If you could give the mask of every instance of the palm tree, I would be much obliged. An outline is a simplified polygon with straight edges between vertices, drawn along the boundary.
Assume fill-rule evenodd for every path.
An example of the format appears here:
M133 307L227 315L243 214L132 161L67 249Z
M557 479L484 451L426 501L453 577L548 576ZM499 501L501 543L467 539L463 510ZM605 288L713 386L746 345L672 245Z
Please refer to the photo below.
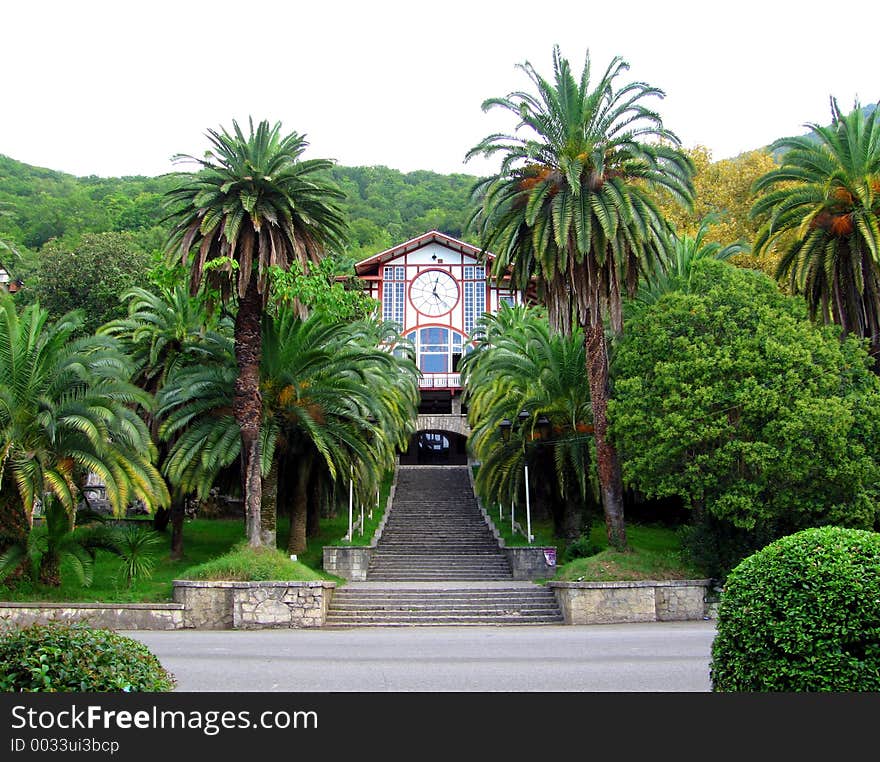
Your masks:
M168 192L173 227L168 250L180 253L186 266L192 253L191 289L194 294L204 280L226 300L234 289L239 300L235 324L235 351L238 368L232 409L242 437L243 466L242 477L249 543L254 547L261 545L260 520L261 489L260 468L260 428L262 412L259 384L261 349L261 318L268 293L269 267L287 268L295 260L307 273L309 263L319 260L328 248L342 247L347 226L338 202L342 195L323 175L333 164L326 159L301 160L307 141L297 132L281 137L279 122L273 127L263 120L254 131L252 120L248 137L234 121L233 132L208 130L212 149L204 159L187 158L202 166L198 173L182 176L180 186Z
M811 123L809 135L778 140L771 149L783 151L781 165L755 182L754 190L766 194L758 198L751 209L752 217L769 215L757 234L754 248L758 254L782 242L783 252L777 268L777 278L787 277L793 291L804 294L812 317L841 325L844 334L852 333L869 340L876 370L880 372L880 115L880 108L867 115L858 105L848 117L842 114L835 99L831 98L832 124L826 127Z
M405 444L412 429L418 399L417 374L413 360L399 358L379 346L393 341L386 324L328 322L317 312L304 321L291 309L283 309L264 318L261 375L262 422L261 473L266 494L275 497L282 457L296 456L296 484L289 547L292 553L305 550L309 469L316 466L333 482L347 482L354 471L359 475L359 486L371 495L377 482L393 463L396 449ZM234 391L235 370L228 355L214 363L186 367L172 375L159 396L162 438L177 435L165 467L170 480L182 491L205 497L221 469L234 463L241 453L241 441L230 409ZM261 527L264 544L275 544L275 514L273 501L265 501Z
M128 301L128 316L112 321L99 328L98 333L113 336L120 341L135 365L133 381L154 396L163 388L168 377L180 367L200 362L211 362L228 346L231 329L228 319L218 319L216 313L209 314L203 298L191 295L184 284L169 288L163 287L156 293L136 287L123 294L122 299ZM170 512L160 508L154 519L155 526L163 530L170 518L172 526L170 555L173 560L183 558L184 495L175 489L172 495ZM145 416L153 441L159 443L160 462L165 462L169 444L159 439L157 418L148 412Z
M482 316L475 329L475 350L463 358L462 366L471 435L469 443L475 457L481 464L476 479L476 486L482 497L490 502L509 505L521 491L524 459L540 473L554 473L556 478L541 489L549 498L557 535L573 541L580 535L590 517L584 507L594 504L591 474L590 431L592 424L591 406L583 376L585 359L582 337L578 328L569 337L550 333L547 317L534 308L503 306L497 314ZM515 421L523 409L529 413L529 419L505 442L499 432L502 420ZM537 422L543 415L550 423L549 439L542 441Z
M91 336L72 341L71 336L83 325L83 316L72 312L49 324L47 312L34 303L17 315L11 296L0 294L0 543L7 545L21 541L30 529L34 506L48 492L54 495L72 521L80 493L78 484L87 471L95 473L105 485L107 497L116 512L123 512L131 499L141 499L150 509L168 504L167 486L153 463L158 452L137 409L148 409L154 404L150 395L128 382L133 368L112 337Z
M592 88L589 54L579 81L557 47L553 51L554 81L548 82L527 62L521 66L537 92L518 92L483 102L484 111L496 106L513 113L518 120L516 135L492 134L468 152L468 157L503 155L500 172L477 183L473 193L477 205L469 223L480 237L482 247L495 253L493 274L500 278L510 272L520 289L536 278L554 329L569 334L573 318L583 330L597 451L597 464L609 543L616 548L626 548L619 460L613 444L607 439L608 351L604 321L607 316L614 332L622 332L622 290L634 295L640 276L660 259L667 241L666 226L651 195L659 187L686 204L692 199L692 162L679 150L677 137L663 127L660 116L642 104L646 98L664 93L642 82L631 82L615 90L615 81L629 66L615 57L596 86Z

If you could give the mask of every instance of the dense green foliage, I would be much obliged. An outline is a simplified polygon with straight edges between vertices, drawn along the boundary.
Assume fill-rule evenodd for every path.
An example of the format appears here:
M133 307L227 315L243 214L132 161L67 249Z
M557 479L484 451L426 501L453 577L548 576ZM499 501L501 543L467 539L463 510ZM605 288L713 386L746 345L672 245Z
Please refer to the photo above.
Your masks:
M124 316L127 310L120 296L131 287L148 284L152 262L150 255L141 248L132 234L108 232L97 234L84 234L74 246L57 240L49 241L39 252L37 269L31 277L25 277L25 288L17 298L23 301L37 301L54 317L76 309L81 309L84 316L81 332L92 333L103 323Z
M870 529L876 520L880 463L880 382L869 370L868 356L856 339L839 340L833 328L817 328L808 321L803 301L782 295L768 277L710 259L694 265L689 294L671 293L634 318L617 350L615 362L615 396L609 408L615 438L621 448L625 481L651 497L681 496L699 520L716 521L731 529L754 532L751 551L765 541L806 527L831 524Z
M173 690L175 680L144 644L109 630L54 623L45 625L35 624L24 628L11 630L0 637L0 690L14 692L163 692Z
M814 691L880 691L880 534L836 527L821 527L782 538L744 560L729 576L719 606L716 637L712 647L711 677L714 690L727 692Z
M165 213L163 195L178 183L174 176L106 178L91 177L79 178L63 173L31 166L0 154L0 239L35 253L54 237L68 246L75 245L83 234L113 231L130 231L141 248L151 252L159 248L167 229L160 223ZM349 264L433 228L456 237L464 236L470 189L477 178L464 174L445 175L427 171L402 172L386 167L347 167L334 165L327 174L346 194L341 204L351 231L350 242L344 253Z
M170 495L154 463L156 448L138 411L150 409L153 403L151 396L129 382L133 367L114 339L104 336L90 336L75 340L70 337L83 325L80 313L71 313L52 324L39 305L28 305L18 315L12 295L0 295L0 473L3 477L0 492L0 550L7 540L21 540L36 502L50 491L71 515L75 511L83 478L90 470L105 483L108 500L117 512L123 512L130 500L141 498L149 509L167 504Z
M478 322L474 335L476 342L475 350L464 357L461 366L471 432L468 446L481 465L474 480L478 492L486 503L510 506L511 502L519 503L521 516L524 511L523 466L527 461L534 474L530 488L538 513L543 508L553 516L557 535L574 541L590 526L597 510L591 436L585 434L592 419L588 386L584 382L585 355L582 333L577 329L571 336L552 335L543 309L503 306L496 315L485 314ZM546 440L541 439L537 422L539 418L548 420ZM505 420L512 424L505 442L499 425ZM524 423L518 417L523 410L529 414Z

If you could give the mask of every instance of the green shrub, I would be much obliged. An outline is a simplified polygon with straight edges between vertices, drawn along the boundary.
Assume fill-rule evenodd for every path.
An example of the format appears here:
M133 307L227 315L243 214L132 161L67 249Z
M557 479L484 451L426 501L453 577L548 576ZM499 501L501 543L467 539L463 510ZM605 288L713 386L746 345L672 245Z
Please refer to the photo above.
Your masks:
M714 691L880 691L880 533L834 527L807 530L782 538L747 558L730 573L719 606L716 637L712 647L711 677Z
M236 546L226 554L199 565L191 567L184 572L182 578L194 580L276 581L305 581L322 579L321 575L308 567L298 562L291 561L289 557L279 550L267 548L253 549L243 543Z
M562 555L561 563L566 564L578 558L584 558L589 557L601 552L602 548L591 540L589 533L583 535L568 545Z
M15 692L155 692L173 690L175 680L144 644L109 630L57 623L43 625L37 624L9 631L0 637L0 690Z

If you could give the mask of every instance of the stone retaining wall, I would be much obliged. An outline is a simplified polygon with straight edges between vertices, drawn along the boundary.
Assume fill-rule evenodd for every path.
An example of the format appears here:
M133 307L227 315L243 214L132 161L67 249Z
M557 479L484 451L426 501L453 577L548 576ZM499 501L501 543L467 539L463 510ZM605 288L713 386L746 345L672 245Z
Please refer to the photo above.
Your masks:
M54 621L69 623L82 623L92 627L119 630L173 630L184 628L184 606L180 604L145 603L137 604L63 603L39 602L0 602L0 625L21 627L36 623L43 624Z
M314 628L323 626L335 583L323 580L315 581L291 582L268 581L260 582L206 581L174 580L174 601L184 605L183 626L187 628L210 629Z
M669 580L661 581L605 582L549 582L547 586L554 590L566 623L577 625L588 624L694 620L706 618L714 612L711 597L712 584L710 580Z

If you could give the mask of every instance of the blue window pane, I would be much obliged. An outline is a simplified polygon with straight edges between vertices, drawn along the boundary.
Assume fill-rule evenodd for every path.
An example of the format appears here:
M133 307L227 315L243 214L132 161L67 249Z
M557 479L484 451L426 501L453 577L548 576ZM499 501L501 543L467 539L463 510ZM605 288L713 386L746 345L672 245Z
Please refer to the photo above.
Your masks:
M448 355L444 354L422 354L420 358L420 371L427 373L443 373L448 371Z
M422 345L434 344L432 345L448 345L448 332L446 328L435 327L422 329L420 337Z

